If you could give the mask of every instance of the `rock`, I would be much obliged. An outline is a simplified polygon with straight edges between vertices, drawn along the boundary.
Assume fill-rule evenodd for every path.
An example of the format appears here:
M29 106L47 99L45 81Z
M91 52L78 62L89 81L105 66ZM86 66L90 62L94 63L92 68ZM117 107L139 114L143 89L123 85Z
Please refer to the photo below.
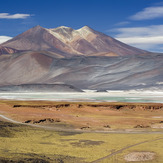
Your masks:
M111 128L110 125L104 125L105 128Z
M150 126L146 125L148 126L141 125L137 125L133 128L150 128Z
M82 126L84 127L79 128L83 130L84 129L89 129L91 127L87 126Z
M55 119L55 122L61 122L61 120L59 119Z
M28 120L23 123L31 123L32 121L33 120Z
M38 123L42 123L46 122L48 123L51 122L49 123L58 122L62 122L58 119L55 120L50 118L44 118L46 119L34 120L33 119L33 124Z

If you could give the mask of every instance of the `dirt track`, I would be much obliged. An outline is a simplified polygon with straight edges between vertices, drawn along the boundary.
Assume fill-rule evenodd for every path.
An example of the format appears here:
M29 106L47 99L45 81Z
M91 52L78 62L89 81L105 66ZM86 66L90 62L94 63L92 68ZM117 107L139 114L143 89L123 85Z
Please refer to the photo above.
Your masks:
M73 132L88 133L109 133L124 134L163 134L163 132L161 131L137 131L134 129L130 130L132 129L128 130L127 129L125 130L120 130L122 129L116 130L111 130L107 131L99 130L88 130L72 129L67 129L59 127L55 127L47 126L40 125L30 124L24 123L17 121L14 120L5 116L0 114L0 118L8 121L13 123L17 123L30 126L35 127L41 128L49 130L59 131L66 132Z

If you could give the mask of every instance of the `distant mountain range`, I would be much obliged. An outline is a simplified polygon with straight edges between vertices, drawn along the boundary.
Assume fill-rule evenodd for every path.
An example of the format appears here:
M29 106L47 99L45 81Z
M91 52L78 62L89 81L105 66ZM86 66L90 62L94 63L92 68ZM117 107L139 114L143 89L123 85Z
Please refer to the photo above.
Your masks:
M40 26L36 26L6 42L0 45L0 86L4 86L11 91L16 88L22 88L34 89L34 87L38 90L43 83L44 90L51 88L52 85L55 85L54 89L57 88L55 84L59 84L59 89L62 85L68 92L67 85L75 90L86 89L95 89L101 91L112 89L128 90L129 89L158 89L156 88L162 89L163 83L163 55L161 54L151 53L125 44L113 38L94 30L87 26L77 30L67 27L62 26L54 29L47 29ZM15 87L12 85L19 85L19 87ZM49 84L51 84L51 87L47 86Z

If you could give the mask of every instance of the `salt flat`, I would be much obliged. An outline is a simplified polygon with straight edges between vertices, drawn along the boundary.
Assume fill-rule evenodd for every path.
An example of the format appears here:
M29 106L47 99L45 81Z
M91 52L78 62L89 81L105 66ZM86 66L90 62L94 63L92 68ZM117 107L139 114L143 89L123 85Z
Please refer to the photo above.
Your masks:
M132 90L134 91L117 91L99 92L91 91L72 93L60 93L54 92L56 93L42 92L23 92L19 93L13 92L8 92L0 93L0 99L21 100L39 100L58 101L90 101L109 102L140 102L145 103L143 102L156 103L163 103L163 93L161 90L160 92L156 91L138 91Z

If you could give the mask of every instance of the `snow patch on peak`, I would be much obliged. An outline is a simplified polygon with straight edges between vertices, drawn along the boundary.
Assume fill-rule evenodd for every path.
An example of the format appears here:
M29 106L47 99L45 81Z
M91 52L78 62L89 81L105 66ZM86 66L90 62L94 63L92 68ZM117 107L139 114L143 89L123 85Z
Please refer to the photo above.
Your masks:
M73 32L75 32L75 30L69 27L62 26L52 29L48 29L50 33L57 37L59 39L65 42L65 41L68 42L66 41L71 41L73 38Z
M67 44L68 43L72 41L73 41L74 38L78 35L80 34L75 30L69 27L61 26L53 29L48 29L48 31L56 37L63 42Z
M56 28L67 29L73 29L70 27L64 26L60 26Z
M77 30L83 30L94 31L88 26L84 26L81 28Z
M90 34L94 33L94 29L93 31L90 27L87 26L85 26L77 30L76 31L84 38L85 38Z
M67 44L68 43L70 43L77 39L81 39L80 38L88 40L87 39L88 35L93 34L95 34L95 31L89 27L87 26L85 26L77 30L75 30L69 27L63 26L62 26L55 28L51 29L47 29L49 32L50 33L57 38L63 42Z
M59 27L51 29L48 29L54 31L64 30L65 32L68 31L66 32L71 31L75 30L70 27L63 26L59 26Z

